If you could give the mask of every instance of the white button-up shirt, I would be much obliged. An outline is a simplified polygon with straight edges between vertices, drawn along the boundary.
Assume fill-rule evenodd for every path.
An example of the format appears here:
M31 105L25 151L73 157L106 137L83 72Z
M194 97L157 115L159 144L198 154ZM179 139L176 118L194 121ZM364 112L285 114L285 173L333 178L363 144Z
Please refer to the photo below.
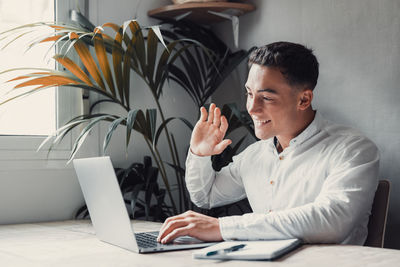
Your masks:
M186 163L186 182L192 201L199 207L210 208L234 202L247 197L254 213L219 218L220 228L223 239L244 239L248 240L263 239L281 239L295 237L309 243L338 243L363 245L366 239L369 216L378 181L379 153L375 144L355 130L347 127L334 124L322 118L317 111L314 121L300 134L290 141L289 146L281 153L277 152L273 138L256 142L234 157L232 163L217 172L212 169L210 157L200 157L189 152Z

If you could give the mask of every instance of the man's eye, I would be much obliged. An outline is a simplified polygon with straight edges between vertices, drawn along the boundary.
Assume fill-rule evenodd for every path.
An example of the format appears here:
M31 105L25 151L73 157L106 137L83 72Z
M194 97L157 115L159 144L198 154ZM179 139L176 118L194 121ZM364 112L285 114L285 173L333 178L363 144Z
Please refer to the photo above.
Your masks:
M272 101L272 99L267 97L263 97L264 100L268 101Z

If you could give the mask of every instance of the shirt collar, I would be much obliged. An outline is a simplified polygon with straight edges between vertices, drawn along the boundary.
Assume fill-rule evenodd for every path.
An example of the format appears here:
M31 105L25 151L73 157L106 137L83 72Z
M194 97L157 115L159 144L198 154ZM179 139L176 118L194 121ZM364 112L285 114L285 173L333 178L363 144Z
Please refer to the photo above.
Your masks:
M306 129L302 131L299 135L292 139L289 143L289 147L293 147L299 145L307 140L319 132L320 132L323 126L323 123L324 119L317 110L314 118L312 122L308 125ZM265 140L268 144L270 149L274 151L276 151L276 138L274 135L274 137L267 140Z
M320 112L316 112L315 116L312 122L308 125L306 129L302 131L299 135L294 138L289 142L289 146L292 146L299 145L307 140L322 130L323 119L319 113Z

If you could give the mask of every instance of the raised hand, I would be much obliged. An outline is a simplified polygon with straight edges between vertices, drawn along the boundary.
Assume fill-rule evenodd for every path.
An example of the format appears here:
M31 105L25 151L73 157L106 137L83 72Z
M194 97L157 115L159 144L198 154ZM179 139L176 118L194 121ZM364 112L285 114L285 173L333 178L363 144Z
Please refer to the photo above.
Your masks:
M209 156L219 154L230 144L233 142L229 139L224 139L225 134L228 128L228 124L227 119L223 116L221 116L221 110L212 103L209 108L209 113L207 114L206 108L202 107L200 108L201 114L199 121L196 124L192 133L190 144L190 148L193 153L199 156Z

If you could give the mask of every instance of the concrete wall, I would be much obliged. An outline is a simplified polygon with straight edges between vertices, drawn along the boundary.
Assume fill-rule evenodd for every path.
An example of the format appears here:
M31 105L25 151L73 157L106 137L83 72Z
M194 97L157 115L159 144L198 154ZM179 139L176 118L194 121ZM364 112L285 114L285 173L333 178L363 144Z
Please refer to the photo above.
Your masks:
M268 43L282 40L302 43L314 49L320 63L320 78L315 92L314 107L328 119L358 128L378 145L381 153L380 178L390 180L392 185L386 239L386 247L400 248L400 173L399 167L400 159L400 104L400 0L394 0L267 0L249 0L257 7L256 11L240 18L240 48L248 49L252 46L260 46ZM230 26L229 22L218 25L218 31L227 42L232 42L232 33L226 30ZM217 101L225 101L224 97L230 88L226 86L216 97ZM239 91L236 99L243 103L244 99ZM239 82L244 86L245 78L243 67L242 78Z

